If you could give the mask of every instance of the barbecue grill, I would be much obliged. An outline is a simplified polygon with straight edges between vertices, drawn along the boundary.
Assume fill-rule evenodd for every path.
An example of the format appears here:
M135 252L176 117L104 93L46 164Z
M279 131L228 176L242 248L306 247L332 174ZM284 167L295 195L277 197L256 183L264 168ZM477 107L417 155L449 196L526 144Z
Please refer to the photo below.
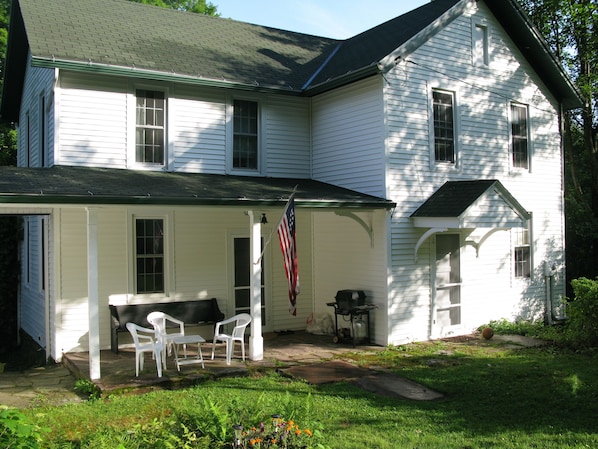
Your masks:
M334 308L335 322L335 334L332 340L336 343L342 340L351 340L354 346L359 342L365 342L370 343L370 310L377 307L372 304L365 304L366 294L360 290L339 290L335 297L336 301L327 303L327 305ZM341 323L346 323L349 327L339 328L339 315Z

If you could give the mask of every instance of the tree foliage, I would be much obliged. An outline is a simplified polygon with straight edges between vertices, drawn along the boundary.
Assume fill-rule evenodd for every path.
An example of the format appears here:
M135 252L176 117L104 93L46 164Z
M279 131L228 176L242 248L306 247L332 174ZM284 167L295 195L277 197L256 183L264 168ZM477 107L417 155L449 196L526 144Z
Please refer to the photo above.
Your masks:
M156 6L178 10L213 16L218 16L217 7L210 2L206 2L206 0L129 0L134 2Z
M598 120L598 28L598 9L597 0L519 0L530 16L535 25L543 35L565 70L570 74L585 104L580 110L568 113L563 124L564 129L565 171L566 230L568 273L568 279L584 276L594 278L598 273L598 146L597 142Z

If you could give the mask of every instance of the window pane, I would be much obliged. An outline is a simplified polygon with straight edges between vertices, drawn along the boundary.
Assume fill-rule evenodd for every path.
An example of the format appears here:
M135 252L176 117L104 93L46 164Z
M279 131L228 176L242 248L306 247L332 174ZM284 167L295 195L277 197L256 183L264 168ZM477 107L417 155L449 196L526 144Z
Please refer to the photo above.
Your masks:
M454 163L455 158L454 153L454 134L453 101L453 94L433 91L434 136L435 160L439 162L447 162Z
M528 128L527 109L524 107L512 104L511 107L512 156L513 167L528 169L529 168L528 145Z
M524 246L515 248L515 277L530 277L531 268L530 251L530 246Z
M135 224L136 236L135 235L136 247L136 267L137 293L160 293L164 292L164 249L163 220L159 219L138 219Z
M258 106L256 102L235 100L233 105L234 107L233 127L234 131L233 148L233 168L257 169L258 165Z
M140 90L136 90L137 99L136 116L136 162L149 163L163 165L165 159L164 155L165 143L165 97L163 92Z

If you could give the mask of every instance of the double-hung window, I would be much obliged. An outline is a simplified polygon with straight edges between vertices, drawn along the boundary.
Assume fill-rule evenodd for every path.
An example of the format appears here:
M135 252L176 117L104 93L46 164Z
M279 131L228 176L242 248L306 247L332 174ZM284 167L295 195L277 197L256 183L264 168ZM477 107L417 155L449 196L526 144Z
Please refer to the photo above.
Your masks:
M165 108L166 104L164 92L148 90L136 89L136 121L135 160L137 164L158 165L165 165L165 139L166 133L165 122Z
M529 133L529 129L528 110L526 106L519 104L511 103L511 136L512 140L511 144L512 150L512 165L514 168L529 169L529 141L528 137Z
M531 278L531 249L529 227L524 227L522 228L513 228L514 238L514 274L516 278Z
M135 256L136 294L164 293L165 287L164 219L136 218L134 223L135 233Z
M434 144L434 159L436 163L455 163L455 134L454 95L452 92L432 90L433 102L433 122Z
M257 102L244 100L233 100L233 152L232 169L239 169L258 170L258 106Z

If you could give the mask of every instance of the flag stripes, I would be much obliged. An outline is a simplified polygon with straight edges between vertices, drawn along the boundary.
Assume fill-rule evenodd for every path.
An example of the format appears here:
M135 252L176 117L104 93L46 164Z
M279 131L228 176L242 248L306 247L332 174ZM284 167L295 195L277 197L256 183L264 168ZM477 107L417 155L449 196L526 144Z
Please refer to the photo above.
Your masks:
M288 282L289 296L289 311L292 315L296 315L296 298L300 290L299 286L298 265L298 261L296 247L296 239L294 199L292 195L288 202L279 225L277 229L279 240L284 262L284 267Z

